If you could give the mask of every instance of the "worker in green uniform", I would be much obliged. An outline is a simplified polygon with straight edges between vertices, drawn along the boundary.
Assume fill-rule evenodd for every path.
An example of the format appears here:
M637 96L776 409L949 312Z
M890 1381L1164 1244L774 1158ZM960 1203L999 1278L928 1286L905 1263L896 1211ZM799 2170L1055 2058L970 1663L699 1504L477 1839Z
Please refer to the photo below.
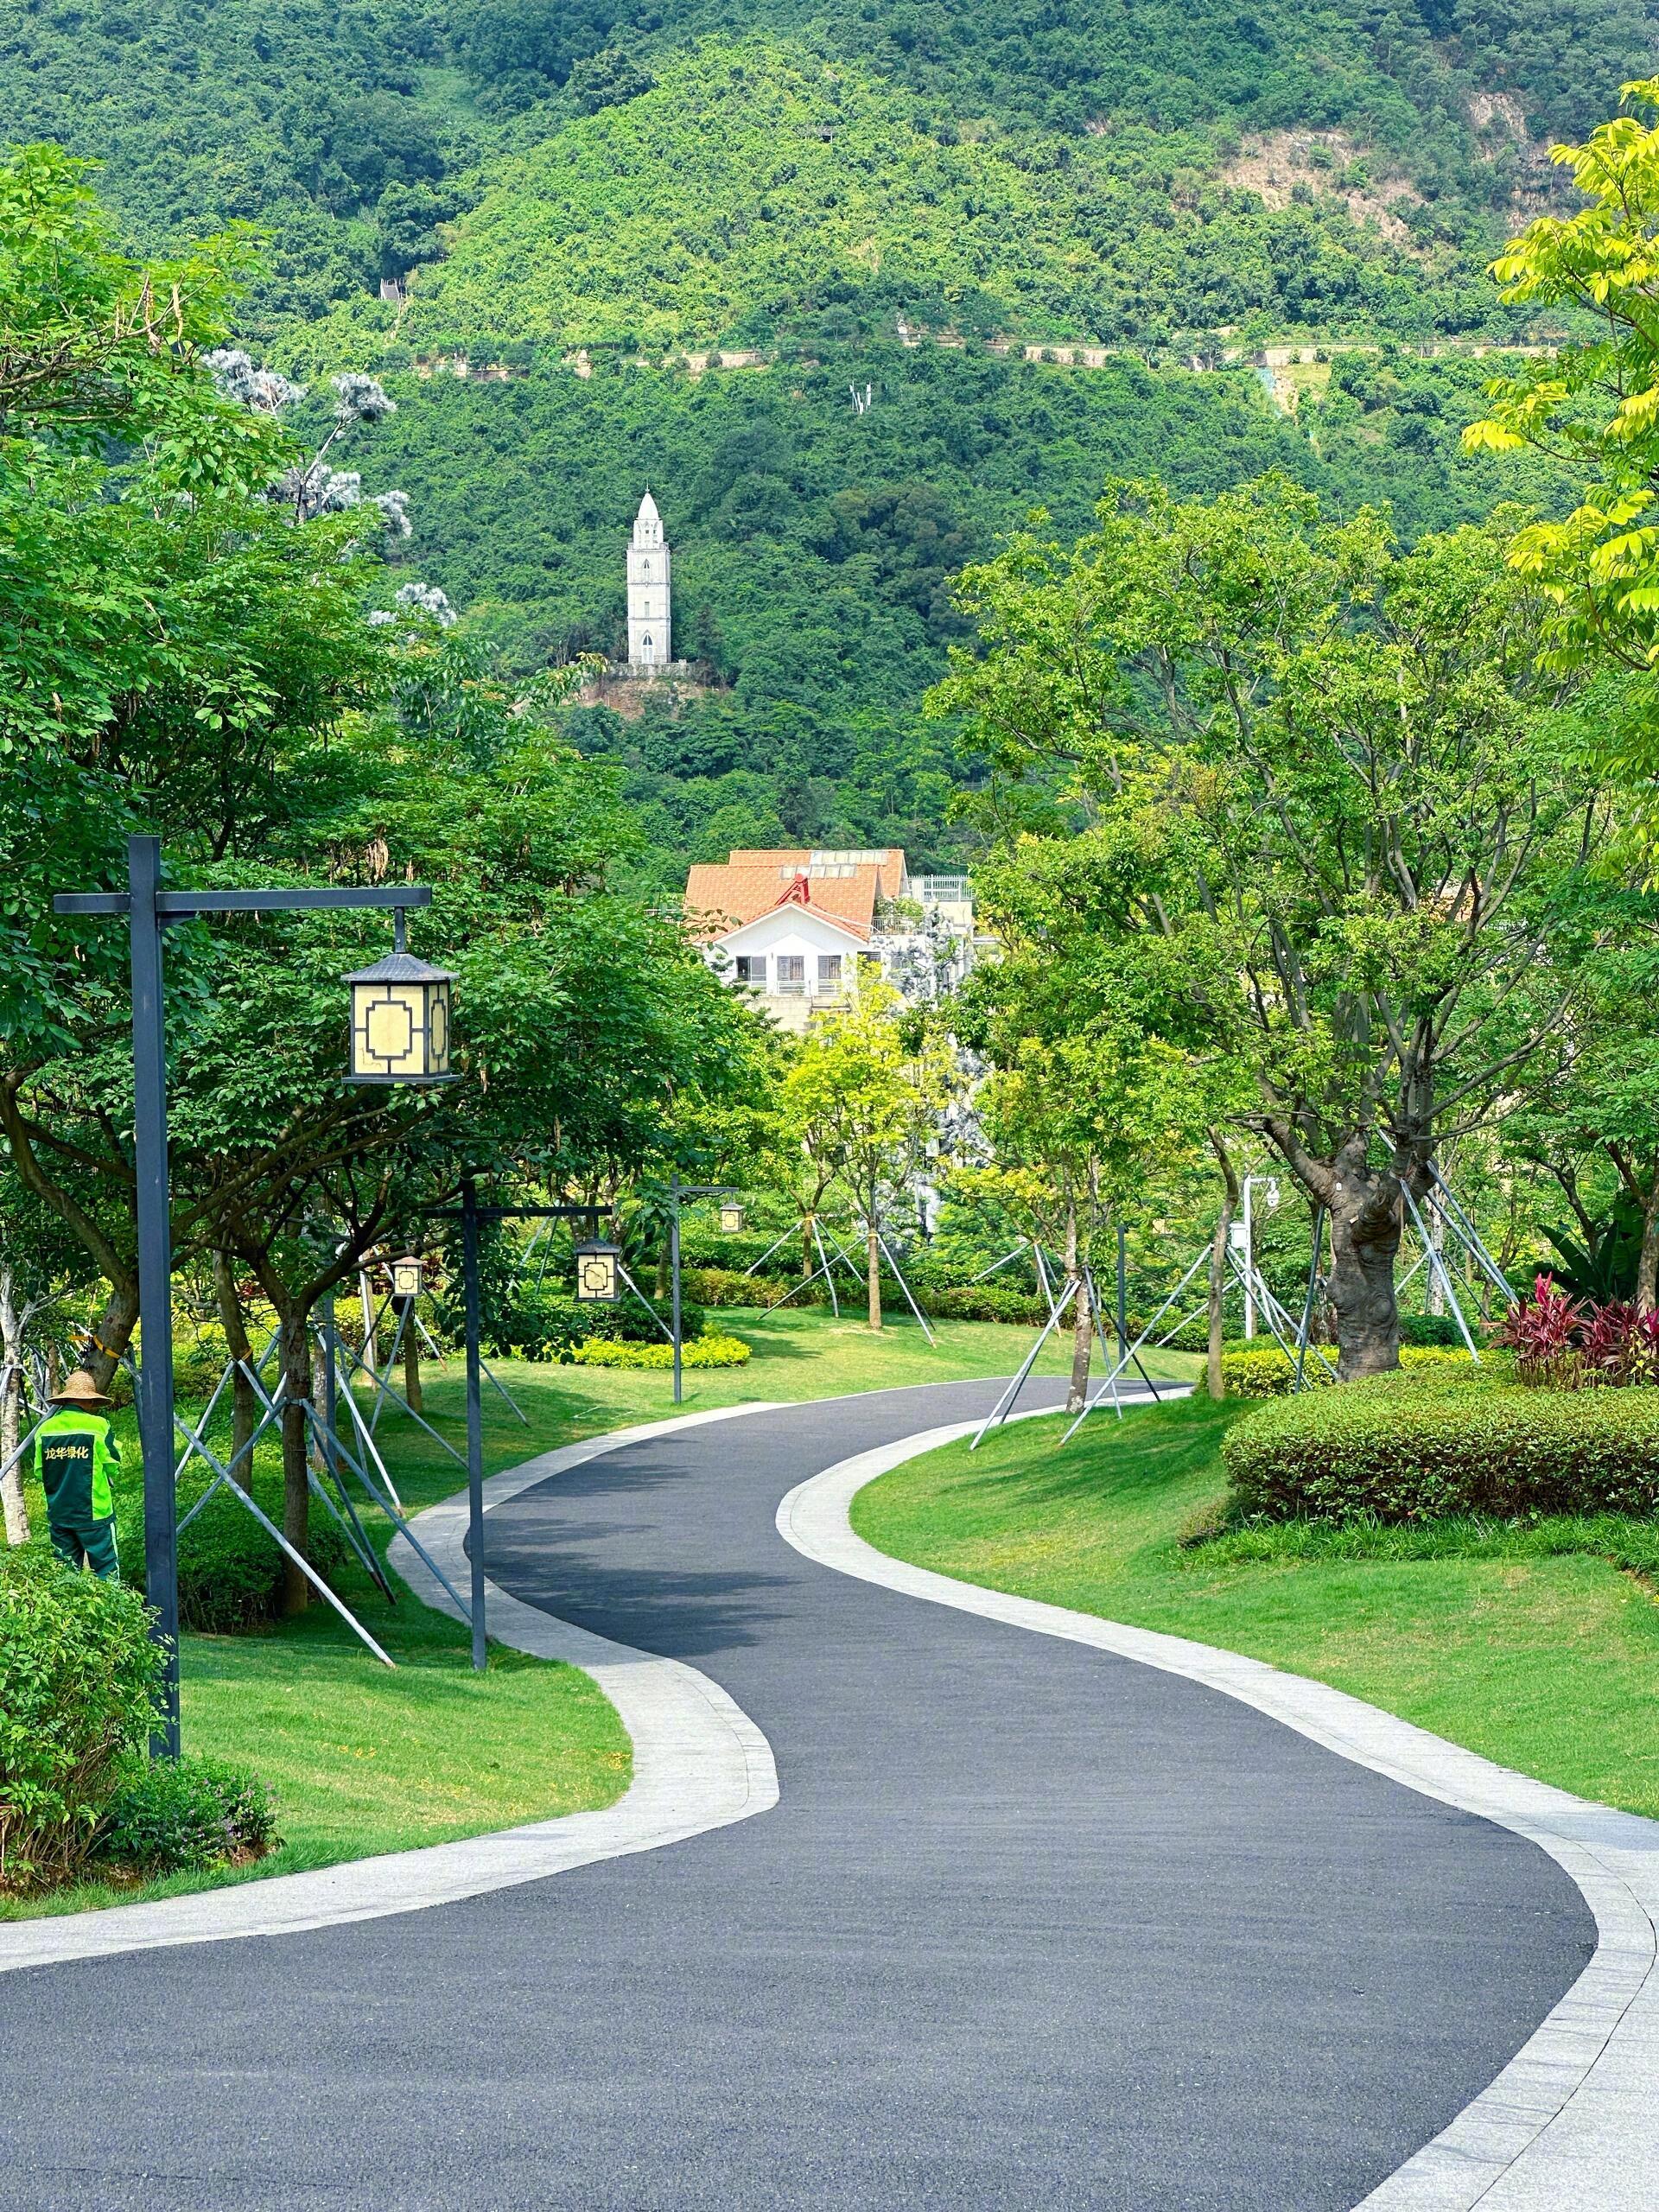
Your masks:
M110 1422L100 1409L111 1402L86 1370L75 1369L53 1396L54 1411L37 1430L37 1465L45 1497L51 1542L60 1558L77 1570L87 1566L101 1579L119 1580L111 1474L119 1465L118 1452Z

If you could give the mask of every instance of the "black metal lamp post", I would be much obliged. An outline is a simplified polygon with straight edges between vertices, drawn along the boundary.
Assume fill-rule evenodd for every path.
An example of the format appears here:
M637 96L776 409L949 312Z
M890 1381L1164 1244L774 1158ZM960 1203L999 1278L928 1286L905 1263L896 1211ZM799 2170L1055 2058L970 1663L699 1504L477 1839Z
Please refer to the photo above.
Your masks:
M170 1243L162 938L165 924L216 914L362 908L397 909L397 944L403 944L403 909L430 905L430 887L170 891L162 888L160 839L137 835L129 839L129 887L125 893L65 893L54 898L54 911L62 915L127 916L130 928L134 1075L135 1179L141 1343L137 1402L143 1469L146 1593L153 1615L152 1636L162 1649L164 1669L160 1725L151 1738L154 1754L176 1758L180 1741L176 1492L175 1488ZM360 1080L416 1083L448 1080L448 975L428 969L418 981L425 992L442 982L441 1053L435 1054L435 1016L428 1010L421 1058L381 1072L357 1077Z
M601 1207L568 1204L546 1207L480 1205L474 1177L461 1179L460 1208L430 1209L436 1218L459 1218L461 1226L466 1353L470 1588L473 1667L482 1672L487 1664L485 1553L483 1525L480 1309L479 1230L482 1220L529 1219L579 1219L586 1222L594 1241L576 1248L580 1264L582 1254L609 1256L613 1283L618 1249L596 1243ZM577 1296L604 1297L602 1290L583 1293L579 1279ZM613 1287L608 1294L613 1301L620 1294Z

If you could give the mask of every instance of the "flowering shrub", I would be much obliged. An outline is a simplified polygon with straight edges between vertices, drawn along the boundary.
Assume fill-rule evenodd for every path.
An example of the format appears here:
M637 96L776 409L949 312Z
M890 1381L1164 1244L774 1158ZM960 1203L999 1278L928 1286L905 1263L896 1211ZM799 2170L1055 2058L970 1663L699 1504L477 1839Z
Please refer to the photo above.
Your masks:
M186 1758L157 1764L137 1759L105 1815L96 1846L99 1858L152 1875L211 1868L265 1853L276 1842L275 1807L264 1783L241 1769L208 1759Z
M1495 1332L1495 1342L1515 1351L1517 1378L1530 1385L1558 1389L1659 1385L1659 1313L1640 1313L1633 1305L1618 1300L1601 1306L1572 1298L1546 1273L1536 1276L1533 1297L1511 1306Z

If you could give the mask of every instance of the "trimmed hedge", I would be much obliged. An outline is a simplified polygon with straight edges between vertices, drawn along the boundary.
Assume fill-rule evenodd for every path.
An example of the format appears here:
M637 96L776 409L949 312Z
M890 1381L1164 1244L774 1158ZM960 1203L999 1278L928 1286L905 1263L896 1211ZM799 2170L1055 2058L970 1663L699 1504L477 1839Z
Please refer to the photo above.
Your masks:
M750 1275L736 1269L709 1266L683 1268L682 1276L683 1294L709 1308L765 1307L790 1287L789 1282L769 1275Z
M538 1291L531 1284L520 1287L511 1310L489 1330L486 1349L493 1354L535 1361L570 1359L582 1343L597 1340L639 1344L662 1340L658 1323L626 1290L615 1306L595 1306L547 1284ZM701 1334L704 1319L702 1304L694 1297L682 1295L682 1327L686 1337ZM661 1306L666 1320L667 1300Z
M594 1340L578 1345L570 1355L570 1363L632 1370L664 1370L672 1366L672 1344L660 1338L653 1344L643 1344ZM682 1366L688 1369L729 1368L747 1363L752 1356L750 1345L731 1336L709 1334L683 1343Z
M1048 1318L1047 1306L1035 1294L1014 1287L988 1283L918 1294L925 1310L938 1318L1008 1323L1039 1327Z
M1225 1395L1255 1400L1288 1395L1294 1378L1294 1362L1275 1344L1224 1352L1221 1365ZM1466 1350L1402 1344L1400 1356L1402 1371L1416 1372L1471 1365ZM1304 1366L1304 1383L1327 1387L1335 1380L1311 1345ZM1334 1359L1333 1348L1325 1347L1326 1357Z
M1659 1509L1659 1391L1546 1392L1527 1388L1497 1372L1471 1372L1466 1365L1370 1379L1266 1405L1234 1425L1222 1442L1235 1515L1340 1522L1363 1515L1391 1523L1470 1514L1498 1516L1608 1511L1647 1516Z

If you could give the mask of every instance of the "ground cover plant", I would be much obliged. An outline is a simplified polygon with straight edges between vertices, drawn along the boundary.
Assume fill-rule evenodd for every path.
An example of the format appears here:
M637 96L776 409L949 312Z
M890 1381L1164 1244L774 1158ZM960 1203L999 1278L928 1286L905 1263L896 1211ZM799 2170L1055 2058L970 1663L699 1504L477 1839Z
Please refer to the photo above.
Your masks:
M1122 1424L1096 1415L1062 1452L1056 1422L1040 1419L993 1434L975 1455L960 1444L908 1463L861 1491L852 1511L856 1530L880 1549L963 1580L1237 1650L1340 1688L1491 1758L1586 1796L1652 1815L1659 1813L1659 1739L1653 1725L1659 1665L1659 1529L1652 1518L1601 1514L1458 1517L1402 1525L1264 1522L1224 1534L1228 1491L1221 1443L1236 1422L1263 1418L1248 1408L1198 1399L1130 1413Z

